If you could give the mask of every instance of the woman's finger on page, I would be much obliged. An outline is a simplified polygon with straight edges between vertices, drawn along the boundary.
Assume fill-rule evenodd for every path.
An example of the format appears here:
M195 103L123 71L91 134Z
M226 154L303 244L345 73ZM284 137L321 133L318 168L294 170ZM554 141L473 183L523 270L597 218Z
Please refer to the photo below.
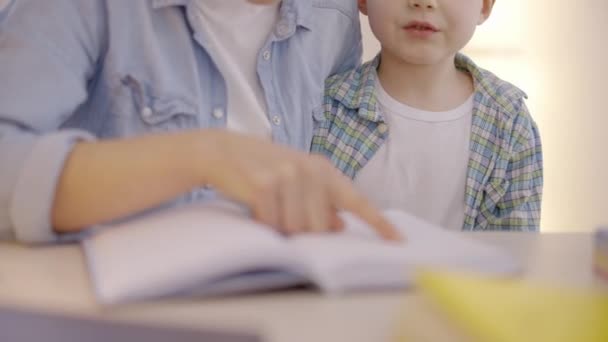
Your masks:
M373 206L361 195L353 188L351 182L343 177L336 177L336 185L334 188L334 198L337 203L337 207L353 213L367 223L384 239L398 241L404 238L397 230L381 213L378 209Z
M380 212L380 211L369 204L365 201L361 202L354 201L352 207L347 209L354 213L366 222L382 237L388 240L397 241L402 241L406 238L400 234L397 230Z
M340 217L335 209L334 209L329 212L330 221L330 226L332 231L336 232L340 232L344 230L345 226L345 224L342 218Z

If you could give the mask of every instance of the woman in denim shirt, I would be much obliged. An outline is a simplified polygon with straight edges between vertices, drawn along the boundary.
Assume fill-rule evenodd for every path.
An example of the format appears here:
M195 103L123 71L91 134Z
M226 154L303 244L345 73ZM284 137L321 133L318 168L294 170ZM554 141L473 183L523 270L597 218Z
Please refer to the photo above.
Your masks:
M84 229L165 205L206 198L217 192L250 207L255 218L287 233L340 229L342 224L335 212L340 209L352 210L389 238L396 236L391 227L326 160L305 154L312 136L312 111L320 106L325 77L352 68L360 62L361 46L357 9L354 1L309 0L257 1L187 0L19 0L9 5L0 18L0 237L33 243L52 242Z

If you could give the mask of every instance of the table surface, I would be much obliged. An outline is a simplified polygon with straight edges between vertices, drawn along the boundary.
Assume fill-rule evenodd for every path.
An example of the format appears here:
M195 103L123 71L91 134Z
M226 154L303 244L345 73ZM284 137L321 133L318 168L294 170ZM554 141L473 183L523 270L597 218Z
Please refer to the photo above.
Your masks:
M196 298L167 300L110 307L102 307L96 304L86 270L82 251L78 245L39 247L32 248L12 243L0 243L0 304L21 308L81 315L121 321L139 321L193 327L208 327L258 331L266 341L274 342L283 341L297 342L302 341L389 341L395 335L398 320L409 312L416 312L417 291L348 294L343 296L331 297L306 289L234 297L206 299ZM523 278L538 282L585 288L607 288L606 282L593 275L592 268L592 233L549 233L543 234L495 232L466 233L476 239L505 248L521 259L527 267Z

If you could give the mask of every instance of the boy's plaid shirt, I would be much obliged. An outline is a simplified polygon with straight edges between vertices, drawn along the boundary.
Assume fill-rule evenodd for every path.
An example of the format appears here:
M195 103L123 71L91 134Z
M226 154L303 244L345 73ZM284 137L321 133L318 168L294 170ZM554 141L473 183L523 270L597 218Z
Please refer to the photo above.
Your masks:
M539 231L543 178L542 151L538 128L529 113L524 101L527 95L513 85L478 67L466 56L458 54L455 61L456 66L472 75L475 89L473 115L470 140L470 150L465 193L465 217L463 230L516 230ZM314 113L315 129L311 148L312 152L327 156L338 169L351 178L369 161L388 136L389 130L379 110L375 94L376 75L374 71L379 63L379 56L355 70L333 76L327 80L323 105Z

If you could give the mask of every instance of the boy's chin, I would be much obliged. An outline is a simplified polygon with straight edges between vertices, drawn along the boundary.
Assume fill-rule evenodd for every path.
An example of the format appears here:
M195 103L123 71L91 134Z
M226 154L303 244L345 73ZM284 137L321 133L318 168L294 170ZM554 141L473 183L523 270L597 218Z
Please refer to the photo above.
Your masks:
M393 57L401 62L412 65L416 65L425 66L435 65L439 64L443 62L448 58L452 58L455 54L449 53L439 53L435 51L425 51L421 49L417 51L398 51L395 53L391 53Z

